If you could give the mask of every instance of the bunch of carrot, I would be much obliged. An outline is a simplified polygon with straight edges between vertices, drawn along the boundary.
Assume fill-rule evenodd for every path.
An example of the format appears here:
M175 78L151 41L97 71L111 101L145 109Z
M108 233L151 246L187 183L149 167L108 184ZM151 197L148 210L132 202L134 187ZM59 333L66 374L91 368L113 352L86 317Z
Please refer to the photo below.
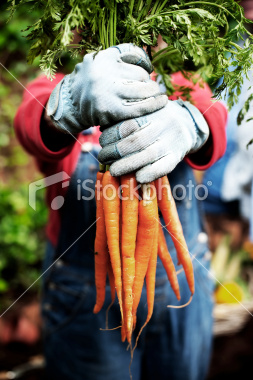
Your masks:
M131 343L131 337L136 324L137 309L140 301L144 280L146 280L148 313L146 321L141 330L146 326L152 315L154 306L155 286L157 256L158 254L165 268L172 288L178 300L180 300L180 291L175 267L168 251L162 227L159 222L158 207L162 213L167 229L170 234L177 251L178 262L183 266L191 293L194 294L194 279L192 262L186 244L167 176L141 187L141 198L136 190L137 182L133 173L118 177L112 177L108 169L105 173L98 171L95 192L97 211L96 216L95 261L95 281L97 293L94 313L98 313L103 306L105 297L106 278L108 274L111 290L112 303L115 298L115 288L117 295L121 312L122 324L121 330L122 342L126 339Z

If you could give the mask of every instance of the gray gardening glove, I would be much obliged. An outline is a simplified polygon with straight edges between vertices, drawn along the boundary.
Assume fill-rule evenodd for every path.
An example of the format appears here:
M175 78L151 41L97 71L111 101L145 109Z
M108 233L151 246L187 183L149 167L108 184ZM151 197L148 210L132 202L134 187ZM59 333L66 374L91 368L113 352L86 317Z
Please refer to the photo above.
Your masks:
M151 80L149 75L152 71L152 65L147 55L144 50L132 44L123 44L98 52L96 55L90 54L85 55L82 63L77 64L73 72L69 75L65 76L53 91L49 99L47 107L47 112L57 128L64 132L78 133L87 128L98 125L106 127L122 120L138 117L155 111L165 106L167 102L167 96L161 94L159 88L158 84Z
M189 103L180 99L176 101L168 101L168 104L162 109L151 114L142 117L124 121L105 130L100 137L100 143L103 149L100 152L98 158L100 162L109 164L113 162L109 170L113 176L119 176L137 170L136 175L137 181L141 183L148 183L171 172L180 161L189 153L193 153L200 149L206 141L209 135L209 128L204 118L198 109Z

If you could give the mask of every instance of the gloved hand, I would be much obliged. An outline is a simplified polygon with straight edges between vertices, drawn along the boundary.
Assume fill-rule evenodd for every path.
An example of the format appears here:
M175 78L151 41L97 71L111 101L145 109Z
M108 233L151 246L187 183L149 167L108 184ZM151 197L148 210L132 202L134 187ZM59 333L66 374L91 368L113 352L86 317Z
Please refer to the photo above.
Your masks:
M64 132L78 133L92 126L106 126L123 120L141 116L159 109L166 105L167 101L166 95L161 95L158 84L151 80L149 75L152 71L152 65L147 55L144 50L132 44L123 44L98 52L96 55L90 54L85 55L82 63L77 64L73 72L65 77L56 87L53 91L49 99L47 107L47 113L51 118L57 128Z
M109 170L113 176L120 176L127 173L138 170L136 174L137 181L141 183L148 183L171 172L179 162L183 159L186 154L195 152L203 146L209 135L209 128L204 118L198 109L188 102L184 102L180 99L176 101L168 101L168 104L160 110L148 115L142 117L124 121L113 126L105 130L100 137L100 143L103 149L99 153L98 158L100 162L109 164L113 162Z

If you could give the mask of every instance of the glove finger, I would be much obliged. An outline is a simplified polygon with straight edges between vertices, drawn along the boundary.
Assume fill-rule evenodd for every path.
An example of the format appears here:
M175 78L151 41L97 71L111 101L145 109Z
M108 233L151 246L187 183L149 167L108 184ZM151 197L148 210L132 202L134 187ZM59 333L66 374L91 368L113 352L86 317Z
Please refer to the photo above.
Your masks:
M110 162L134 153L145 150L149 146L154 143L158 140L166 125L160 121L156 121L156 122L144 124L140 130L135 133L133 133L121 140L116 143L105 146L100 153L99 158L103 162Z
M103 164L110 164L115 161L121 158L121 157L117 149L116 144L112 144L108 146L106 146L99 152L98 157L99 162Z
M168 101L167 95L159 95L154 97L150 97L146 99L136 100L119 100L116 96L112 98L112 101L108 102L106 106L103 104L104 109L103 116L100 120L101 131L105 129L110 127L114 123L129 119L133 119L147 114L152 113L164 107ZM110 113L111 108L115 110L114 113ZM93 125L98 125L97 123Z
M127 80L134 80L139 81L146 82L151 80L148 72L141 67L136 66L132 65L131 66L127 63L121 62L120 65L121 65L120 70L121 68L121 78L123 78Z
M134 100L133 101L129 100L123 100L119 103L118 107L115 107L116 112L112 115L113 119L108 123L102 121L100 124L104 129L109 127L113 122L136 118L145 115L152 113L164 107L168 101L167 95L159 95L154 97L150 97L146 99ZM115 96L115 102L117 102L117 98ZM111 109L108 103L108 109Z
M138 131L146 126L152 121L160 120L160 124L164 118L165 121L167 119L162 114L164 110L166 115L166 107L161 110L156 111L151 114L132 119L125 120L111 127L105 128L99 128L103 132L100 136L99 141L101 146L103 147L109 144L111 144L132 134Z
M151 164L150 164L136 172L136 178L139 183L148 183L153 181L171 172L181 160L175 153L170 152L168 154Z
M155 96L161 95L158 84L155 82L151 80L145 82L139 81L130 80L126 80L118 84L117 89L118 89L117 94L123 99L144 99Z
M127 43L123 44L121 44L114 47L118 49L120 53L120 57L123 62L132 64L137 65L141 67L146 70L149 74L153 71L153 67L149 58L145 51L141 48L133 44Z
M157 160L161 157L162 152L161 151L161 144L159 140L142 151L125 157L113 163L110 168L110 171L113 176L120 176L139 169Z
M141 127L148 124L147 118L148 117L144 116L143 117L132 119L126 120L115 125L111 127L104 129L102 134L101 134L99 138L99 142L102 147L104 147L107 145L111 144L128 136L133 133L137 132Z
M133 154L137 152L141 152L151 145L153 145L157 150L155 143L158 142L160 146L159 151L161 149L167 152L169 147L174 139L170 132L167 128L166 124L159 120L157 120L143 125L141 129L135 133L134 133L119 141L115 144L117 150L121 157L124 157L130 154Z
M167 104L168 100L167 96L165 95L160 95L153 97L153 96L146 99L131 101L122 101L122 103L124 107L122 117L123 115L122 120L130 119L143 116L154 112L162 108Z

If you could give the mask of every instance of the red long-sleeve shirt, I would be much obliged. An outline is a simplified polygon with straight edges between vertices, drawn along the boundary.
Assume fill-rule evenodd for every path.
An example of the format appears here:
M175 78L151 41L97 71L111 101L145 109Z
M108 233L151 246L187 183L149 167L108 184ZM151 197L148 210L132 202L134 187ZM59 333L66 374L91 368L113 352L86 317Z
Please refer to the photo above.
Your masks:
M81 149L82 143L89 141L95 144L99 144L98 140L100 133L98 127L94 127L93 134L85 136L81 134L77 136L77 141L73 137L73 142L68 146L56 152L54 152L47 148L42 140L40 129L41 118L45 107L51 93L55 86L63 78L63 74L57 74L55 80L49 81L44 75L38 78L29 84L24 92L22 104L20 106L15 117L14 125L18 139L28 153L32 154L35 157L40 170L46 177L62 171L66 172L70 177L76 166ZM211 99L212 94L210 88L206 85L203 87L196 85L191 95L195 105L203 114L210 128L210 135L209 143L205 145L198 154L189 156L185 158L187 162L192 168L200 170L205 170L218 160L225 153L226 143L225 127L227 118L227 112L224 106L218 102L213 103ZM55 245L57 244L60 227L60 218L59 211L50 209L49 222L47 228L47 234L50 241ZM66 188L62 188L61 182L47 187L47 202L49 206L56 196L62 195L66 192ZM174 81L177 85L193 87L192 83L186 80L180 72L172 75ZM176 100L179 94L175 94L169 99Z

